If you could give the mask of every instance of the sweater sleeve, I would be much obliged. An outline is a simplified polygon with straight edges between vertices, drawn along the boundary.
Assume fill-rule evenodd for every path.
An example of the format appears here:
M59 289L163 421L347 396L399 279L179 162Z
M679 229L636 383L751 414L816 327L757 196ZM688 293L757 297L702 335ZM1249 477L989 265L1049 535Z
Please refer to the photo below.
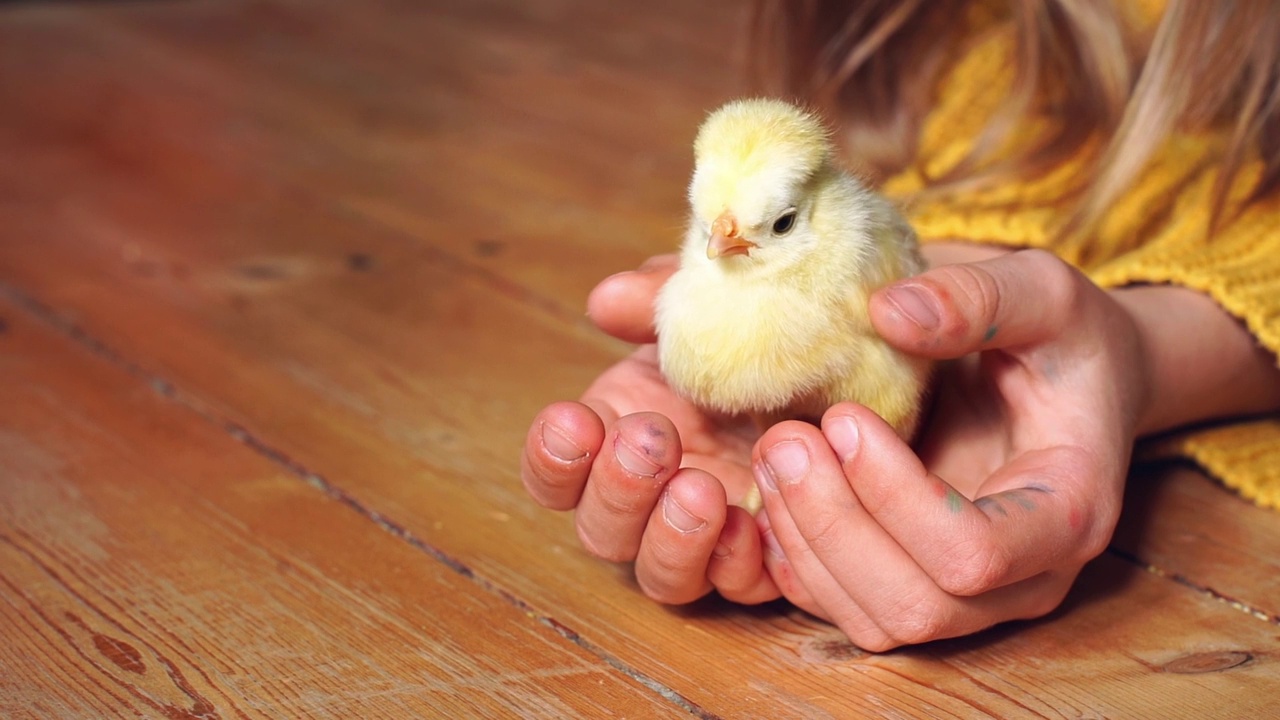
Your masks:
M1263 201L1253 203L1206 241L1207 210L1212 176L1208 176L1183 192L1168 221L1157 226L1138 247L1106 259L1091 270L1090 275L1103 288L1139 283L1170 283L1205 293L1241 322L1261 345L1275 354L1280 354L1280 199L1275 194ZM1138 459L1179 457L1193 460L1212 475L1259 505L1280 510L1280 416L1272 416L1174 433L1139 448Z

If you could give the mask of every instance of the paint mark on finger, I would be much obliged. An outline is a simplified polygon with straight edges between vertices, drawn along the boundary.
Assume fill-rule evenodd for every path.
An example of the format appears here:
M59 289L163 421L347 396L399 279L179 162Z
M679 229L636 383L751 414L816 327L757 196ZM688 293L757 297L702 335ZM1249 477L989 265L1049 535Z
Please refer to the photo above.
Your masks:
M975 506L981 509L990 516L993 512L998 514L1003 517L1007 517L1008 513L1001 503L993 496L984 496L974 501Z
M1081 530L1083 526L1083 519L1079 510L1073 507L1068 511L1068 522L1070 529L1077 532Z
M1032 511L1036 509L1036 504L1024 495L1025 490L1014 490L1005 494L1010 500L1024 510L1028 511Z

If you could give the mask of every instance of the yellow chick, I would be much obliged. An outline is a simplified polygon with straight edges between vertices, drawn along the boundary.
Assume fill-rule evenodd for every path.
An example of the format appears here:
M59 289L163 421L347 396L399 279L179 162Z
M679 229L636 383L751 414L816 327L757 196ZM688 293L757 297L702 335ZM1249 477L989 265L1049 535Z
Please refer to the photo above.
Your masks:
M874 193L837 165L835 150L825 126L815 116L780 100L755 99L730 102L707 117L695 140L695 167L688 193L692 211L681 254L680 268L662 288L654 308L661 368L671 388L709 412L750 415L763 427L786 418L818 419L832 404L848 400L869 406L907 438L914 430L929 369L929 362L898 353L876 334L868 318L868 297L876 288L924 269L914 231L887 200ZM758 497L747 500L750 511L758 510Z

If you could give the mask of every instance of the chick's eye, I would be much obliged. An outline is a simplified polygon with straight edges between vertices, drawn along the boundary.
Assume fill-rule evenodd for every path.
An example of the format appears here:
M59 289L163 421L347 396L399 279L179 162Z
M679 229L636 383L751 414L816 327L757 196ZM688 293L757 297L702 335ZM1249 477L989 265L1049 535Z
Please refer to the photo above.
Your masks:
M771 228L774 235L784 235L790 232L794 228L796 217L796 211L790 210L777 217Z

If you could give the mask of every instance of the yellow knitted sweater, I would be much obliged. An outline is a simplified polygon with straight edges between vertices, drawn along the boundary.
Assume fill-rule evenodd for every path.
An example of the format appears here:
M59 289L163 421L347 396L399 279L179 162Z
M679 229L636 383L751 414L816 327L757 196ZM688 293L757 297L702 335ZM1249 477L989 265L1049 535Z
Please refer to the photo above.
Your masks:
M1280 198L1274 196L1250 206L1205 241L1216 169L1204 161L1222 138L1206 133L1174 135L1092 232L1060 241L1054 233L1062 219L1060 200L1074 169L1070 161L1040 179L909 205L908 213L922 241L959 239L1012 246L1046 248L1079 267L1104 288L1136 283L1173 283L1208 294L1243 323L1265 348L1280 353ZM964 157L985 119L1001 102L1012 81L1013 30L993 21L992 8L979 6L971 23L984 30L942 80L937 101L923 128L918 165L889 179L882 189L891 196L904 196L922 187L924 176L938 176ZM1142 444L1136 459L1183 457L1194 461L1215 477L1259 505L1280 509L1280 417L1270 416L1181 431ZM1133 2L1139 17L1158 18L1161 1ZM1257 178L1256 166L1241 173L1233 190L1247 193ZM1148 210L1173 200L1173 213L1155 213Z

